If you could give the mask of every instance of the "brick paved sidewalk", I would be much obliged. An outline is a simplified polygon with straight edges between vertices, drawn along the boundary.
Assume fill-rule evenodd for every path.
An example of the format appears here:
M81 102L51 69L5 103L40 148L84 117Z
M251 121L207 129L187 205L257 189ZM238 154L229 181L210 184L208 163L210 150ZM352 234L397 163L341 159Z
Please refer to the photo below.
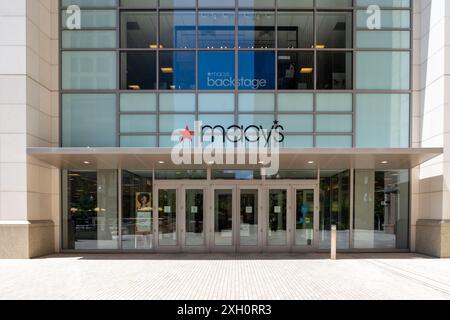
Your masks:
M337 261L329 261L326 255L311 254L307 255L274 254L224 255L185 254L171 255L97 255L59 255L33 260L0 260L0 299L268 299L450 299L450 259L435 259L413 254L350 254L340 255Z

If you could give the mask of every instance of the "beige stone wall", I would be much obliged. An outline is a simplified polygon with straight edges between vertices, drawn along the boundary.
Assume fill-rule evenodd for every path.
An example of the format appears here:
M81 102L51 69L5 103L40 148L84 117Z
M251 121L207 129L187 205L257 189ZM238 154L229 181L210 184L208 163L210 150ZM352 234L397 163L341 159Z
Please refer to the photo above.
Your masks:
M436 239L441 239L446 229L442 227L450 217L450 191L449 187L450 171L450 97L448 93L450 86L449 70L450 64L450 30L447 26L450 22L450 2L443 0L414 0L414 24L413 85L413 147L445 147L445 154L413 170L412 189L412 200L411 241L413 251L438 256L446 256L450 255L449 247Z
M59 171L26 155L26 147L41 147L58 146L59 101L58 94L58 0L0 0L0 258L17 249L18 256L23 257L45 254L57 250L58 234L55 230L59 224ZM12 230L17 230L17 235L11 235Z

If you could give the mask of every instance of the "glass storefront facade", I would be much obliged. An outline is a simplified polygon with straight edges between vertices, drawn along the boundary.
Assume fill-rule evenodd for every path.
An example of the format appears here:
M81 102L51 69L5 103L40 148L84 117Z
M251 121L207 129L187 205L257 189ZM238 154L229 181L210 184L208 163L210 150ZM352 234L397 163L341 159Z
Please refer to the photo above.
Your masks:
M150 0L61 0L61 148L172 148L171 132L193 126L198 119L206 125L238 126L260 125L270 128L276 120L284 127L285 138L282 147L287 149L314 148L318 149L409 148L411 144L411 2L407 0L333 0ZM62 170L63 208L62 247L66 250L158 250L226 251L231 247L244 251L329 249L331 225L338 225L338 249L373 250L409 249L409 170L384 170L343 168L339 170L310 170L299 164L296 170L281 168L279 175L263 177L253 168L230 170L197 168L190 170L140 170L136 168L118 168L114 170ZM81 9L81 30L71 30L66 23L69 5L79 5ZM380 6L380 26L370 30L368 5Z

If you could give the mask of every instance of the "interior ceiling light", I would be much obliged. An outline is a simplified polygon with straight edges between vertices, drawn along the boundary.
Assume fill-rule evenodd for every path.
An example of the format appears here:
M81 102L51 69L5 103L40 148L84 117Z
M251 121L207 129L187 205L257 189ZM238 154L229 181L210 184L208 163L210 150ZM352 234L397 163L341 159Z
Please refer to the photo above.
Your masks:
M152 44L148 46L150 47L149 48L153 49L157 49L158 46L156 44ZM162 49L163 47L163 45L160 45L159 48Z
M314 46L311 47L314 48L318 49L322 49L326 48L326 45L322 44L318 44Z
M175 72L174 71L174 69L170 67L162 67L161 69L162 73L166 74L171 73Z
M314 68L313 70L313 68L301 68L300 71L301 74L309 74L313 73Z
M140 90L141 89L140 85L129 85L128 88L134 90Z

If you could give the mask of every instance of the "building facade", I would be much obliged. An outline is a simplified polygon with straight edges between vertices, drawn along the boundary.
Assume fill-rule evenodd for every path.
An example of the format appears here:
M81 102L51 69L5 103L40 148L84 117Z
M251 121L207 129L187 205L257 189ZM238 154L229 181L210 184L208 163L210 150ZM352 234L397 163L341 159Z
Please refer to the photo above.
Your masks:
M0 243L0 258L28 258L55 252L316 252L329 250L331 225L337 225L338 250L356 252L418 252L440 257L450 257L449 157L450 153L447 102L447 16L450 6L445 0L420 1L398 0L151 0L0 0Z

